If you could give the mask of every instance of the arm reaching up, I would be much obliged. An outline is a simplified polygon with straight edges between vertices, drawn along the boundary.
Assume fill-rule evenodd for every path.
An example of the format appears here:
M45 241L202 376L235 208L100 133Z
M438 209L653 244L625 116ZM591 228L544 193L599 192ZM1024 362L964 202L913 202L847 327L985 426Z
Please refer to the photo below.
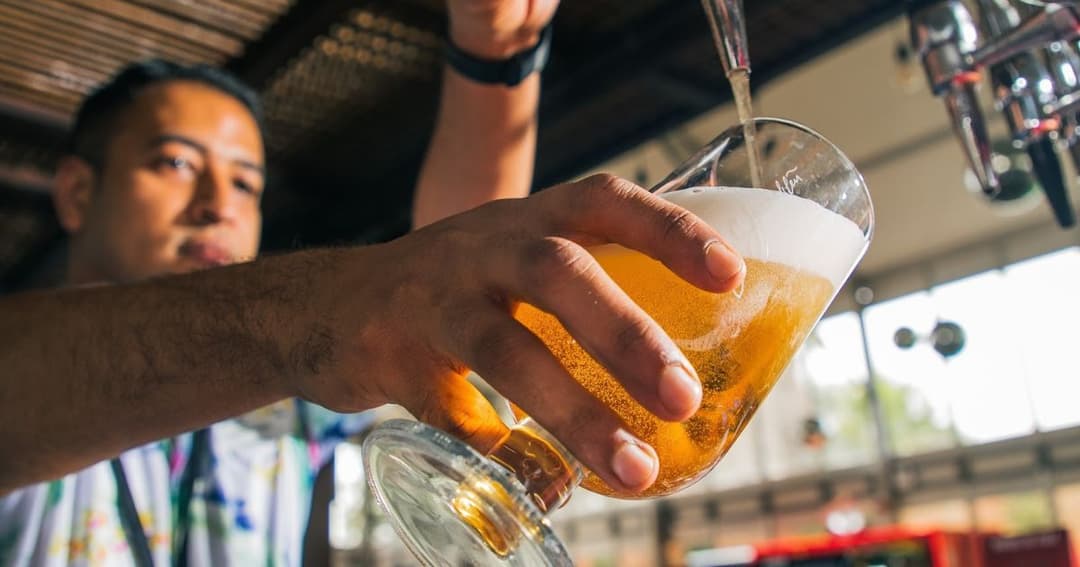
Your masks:
M496 199L525 197L531 188L537 135L536 115L540 93L540 75L534 72L517 86L483 84L466 77L448 65L444 70L441 98L435 130L418 180L413 211L413 227L417 228ZM558 0L449 0L450 41L467 54L485 60L501 60L535 46L558 6Z

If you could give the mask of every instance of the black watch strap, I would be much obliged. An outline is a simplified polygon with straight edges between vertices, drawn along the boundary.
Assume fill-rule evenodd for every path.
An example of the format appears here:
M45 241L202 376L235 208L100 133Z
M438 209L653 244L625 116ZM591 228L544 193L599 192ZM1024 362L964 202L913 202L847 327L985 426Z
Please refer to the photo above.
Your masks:
M549 23L542 31L538 43L530 49L518 53L506 59L498 60L481 59L466 53L451 42L447 41L445 51L447 61L452 68L465 77L484 84L498 84L510 86L516 86L533 73L541 71L545 66L549 58L552 33L552 27Z

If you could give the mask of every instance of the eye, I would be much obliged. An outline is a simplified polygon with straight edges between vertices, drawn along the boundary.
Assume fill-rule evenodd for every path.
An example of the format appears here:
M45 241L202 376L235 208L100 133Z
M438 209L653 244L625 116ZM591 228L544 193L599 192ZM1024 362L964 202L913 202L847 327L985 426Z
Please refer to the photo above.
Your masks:
M191 168L190 162L184 158L180 157L176 157L172 158L167 158L167 164L171 167L178 169L187 168Z
M260 193L259 189L254 185L246 180L242 179L235 179L234 182L234 187L238 190L249 195L258 196Z
M190 160L181 156L162 156L157 159L155 164L158 168L181 172L185 171L190 172L196 172L196 165Z

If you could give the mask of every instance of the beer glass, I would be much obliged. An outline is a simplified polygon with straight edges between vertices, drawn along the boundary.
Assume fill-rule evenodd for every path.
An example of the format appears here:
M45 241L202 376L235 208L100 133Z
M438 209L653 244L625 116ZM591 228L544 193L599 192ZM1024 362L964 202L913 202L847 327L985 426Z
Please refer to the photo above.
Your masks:
M555 318L528 305L521 305L515 317L535 333L587 390L614 410L634 434L655 448L659 458L659 479L639 497L662 496L684 488L709 472L732 445L866 251L873 231L873 210L864 179L841 151L817 133L790 120L756 119L761 187L751 187L748 154L741 125L727 130L676 169L651 191L685 208L715 228L747 261L747 273L742 288L723 294L708 293L690 285L653 259L613 244L589 249L613 280L670 335L696 369L704 388L700 411L683 423L664 422L643 408L571 338ZM412 421L391 421L374 430L364 442L364 462L372 491L407 547L426 565L572 565L570 556L551 530L544 516L563 505L577 484L601 494L622 497L584 469L558 441L525 415L487 457L438 429Z

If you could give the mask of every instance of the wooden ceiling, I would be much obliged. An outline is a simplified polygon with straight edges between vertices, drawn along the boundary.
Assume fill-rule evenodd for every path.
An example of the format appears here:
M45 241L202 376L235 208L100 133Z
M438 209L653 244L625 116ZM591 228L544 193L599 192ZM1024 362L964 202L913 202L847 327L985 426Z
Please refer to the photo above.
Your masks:
M85 94L128 62L153 57L221 65L235 73L262 93L267 112L272 181L265 203L264 249L279 250L300 246L387 239L404 231L412 184L433 121L446 13L441 0L0 0L0 292L54 281L62 242L47 197L48 180L74 109ZM730 97L700 5L697 0L563 0L555 25L555 45L545 78L536 186L546 186L575 175L727 101ZM903 3L893 0L749 0L745 9L757 85L902 12Z

